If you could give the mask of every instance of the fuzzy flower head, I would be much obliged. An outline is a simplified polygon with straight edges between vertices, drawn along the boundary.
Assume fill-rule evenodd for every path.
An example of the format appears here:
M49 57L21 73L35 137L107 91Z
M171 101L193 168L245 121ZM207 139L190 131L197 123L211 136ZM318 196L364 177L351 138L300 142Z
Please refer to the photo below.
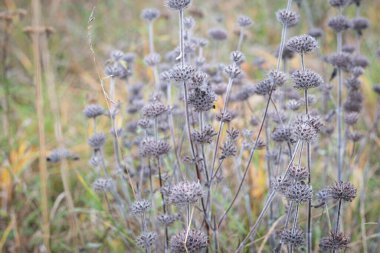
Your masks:
M339 200L347 201L348 202L352 202L352 200L356 197L357 189L349 182L336 182L334 185L329 188L329 189L332 199Z
M182 10L188 6L190 4L191 0L167 0L166 3L166 4L170 9L177 10Z
M298 89L302 89L304 90L318 87L323 84L323 80L321 76L315 72L309 69L304 69L306 70L300 70L294 71L291 75L291 77L295 84L294 87Z
M192 182L184 181L175 185L170 189L170 193L168 195L168 202L178 206L184 206L196 203L199 199L203 197L204 192L200 183L196 182Z
M86 107L83 112L87 118L96 118L104 114L104 108L99 105L95 104L91 104Z
M342 32L350 28L352 24L351 25L351 21L346 17L341 15L339 16L333 17L329 19L328 24L328 26L334 30L334 31L338 33L338 32Z
M167 107L162 103L159 101L154 101L144 106L142 109L143 116L147 118L155 118L161 115L165 112L167 111Z
M292 27L296 25L299 21L299 16L295 11L283 9L276 12L276 16L278 21L284 25L282 26L288 27Z
M330 232L330 235L326 237L324 237L320 240L320 244L319 245L322 250L328 250L332 251L339 250L343 250L348 248L349 240L349 238L345 236L342 232L334 233L336 232Z
M304 54L309 53L315 50L318 46L316 39L309 35L304 35L296 36L289 39L289 41L287 43L286 47L292 51L300 54Z
M173 67L171 71L171 79L173 79L178 82L183 81L187 81L190 79L191 79L195 72L196 71L195 68L189 65L183 65L185 66L177 65Z
M239 26L243 28L250 27L253 23L252 19L249 17L244 15L240 15L237 19L237 22Z
M158 157L168 153L170 149L170 147L168 143L162 140L156 140L152 138L146 138L140 142L140 154L144 157Z
M187 231L185 230L176 235L173 236L170 241L170 246L171 252L176 253L197 253L202 252L202 249L207 248L208 242L208 236L201 231L197 230L190 230L187 234Z
M132 205L130 211L133 215L140 215L148 211L151 207L151 202L146 200L137 200L139 201L135 201Z
M296 248L297 248L303 245L304 243L305 237L304 232L300 229L298 228L294 228L296 229L287 229L282 231L281 234L281 242L285 244L286 245L291 245Z

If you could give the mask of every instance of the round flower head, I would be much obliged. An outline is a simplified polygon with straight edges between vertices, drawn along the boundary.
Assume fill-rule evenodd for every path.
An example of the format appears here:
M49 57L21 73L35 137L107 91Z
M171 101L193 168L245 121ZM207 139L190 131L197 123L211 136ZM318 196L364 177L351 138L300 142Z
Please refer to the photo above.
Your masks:
M171 69L171 78L178 82L183 81L187 81L192 78L196 70L191 66L189 65L185 65L182 67L181 65L177 65Z
M239 67L234 64L233 64L226 66L224 70L224 71L228 76L229 78L233 79L237 77L241 74L241 71Z
M259 83L255 85L255 92L256 94L264 96L269 94L271 92L272 88L274 89L273 83L272 80L268 79L265 79L259 82Z
M304 167L299 165L295 165L293 164L290 168L289 173L290 177L298 181L300 181L304 180L308 178L309 174L308 170Z
M197 182L192 182L184 181L177 184L172 187L169 195L168 196L168 202L178 206L184 206L196 203L200 198L202 198L204 193L201 185Z
M272 134L272 139L276 142L293 142L293 135L291 129L288 127L278 127Z
M303 245L305 236L303 231L301 229L297 228L293 229L287 229L282 231L281 234L281 242L286 245L291 245L296 248L297 248Z
M113 180L110 178L97 178L92 185L92 187L94 191L99 193L104 192L110 192L113 188L114 187Z
M191 0L167 0L167 2L166 3L169 8L176 10L182 10L188 6L190 4Z
M322 250L328 250L332 251L339 250L343 250L348 248L349 240L342 232L334 233L336 232L330 232L330 235L326 237L324 237L320 240L320 244L319 245Z
M299 16L296 12L289 10L284 9L276 12L276 16L278 21L284 25L282 26L288 27L292 27L296 25L299 21Z
M335 67L338 68L345 70L343 71L347 71L351 68L352 64L352 58L350 54L342 52L343 53L334 53L330 55L327 57L327 61Z
M204 127L203 131L199 132L198 131L194 131L192 134L192 138L194 141L194 142L202 144L208 143L209 145L212 141L214 136L217 135L217 134L210 124Z
M250 17L242 15L241 15L237 18L237 22L240 27L248 27L252 25L253 23L252 19Z
M308 89L318 87L322 84L323 84L323 80L321 76L313 71L308 69L304 69L306 70L300 70L294 71L291 75L291 77L294 82L294 87L298 89Z
M197 253L202 252L202 249L207 248L208 242L208 236L201 231L197 230L191 230L188 232L185 230L176 235L173 236L170 241L170 248L172 253Z
M153 232L144 232L138 236L135 240L136 244L137 245L142 248L144 249L148 249L149 248L153 245L157 238L157 233Z
M104 109L100 105L94 104L90 104L92 105L89 105L85 108L84 113L87 118L95 118L104 114Z
M143 9L143 11L141 13L141 18L149 22L150 22L156 19L160 16L160 11L158 9L152 8L146 8L148 9Z
M88 143L94 150L99 150L103 146L105 142L105 138L106 138L104 134L102 133L96 133L91 137L89 138Z
M288 189L291 185L291 184L288 178L283 178L282 176L278 176L280 177L272 178L270 181L270 186L271 190L279 192L283 194L287 194L286 193Z
M333 7L338 7L336 8L343 7L349 4L351 0L329 0L329 4Z
M179 215L174 215L162 214L157 217L158 222L163 225L166 226L166 227L171 225L180 218Z
M144 106L142 109L143 116L149 118L155 118L161 115L165 112L167 111L167 107L162 103L159 101L154 101Z
M144 58L144 63L148 66L152 67L155 66L160 63L161 59L161 56L157 53L152 53L148 55Z
M308 53L313 51L317 48L318 44L316 40L314 38L309 35L299 35L301 36L297 36L290 38L286 45L288 49L292 51L297 53L302 54Z
M217 41L222 41L226 40L228 36L227 33L224 29L220 28L213 28L208 31L208 35L213 39Z
M331 195L332 198L336 200L343 200L348 202L352 202L352 201L356 196L357 191L355 187L349 182L336 182L334 185L329 188Z
M275 70L272 70L268 73L267 78L267 79L271 80L274 86L281 86L286 82L287 78L286 74L284 72Z
M205 73L201 71L196 71L192 77L191 77L189 85L193 88L199 87L207 83L208 75Z
M317 39L323 36L323 30L320 28L311 28L308 33L308 34L316 39Z
M313 116L308 117L307 115L303 115L299 117L295 120L293 131L296 137L299 141L307 142L311 142L317 138L318 133L319 133L322 126L319 117L311 117Z
M294 201L294 202L299 204L300 203L305 202L311 199L312 197L312 190L310 186L301 181L291 185L287 188L287 190L285 194L286 198L290 201Z
M64 148L53 149L52 152L47 156L46 160L49 162L53 163L57 163L63 160L63 159L72 160L78 160L80 159L79 156L73 153L69 150Z
M132 205L130 211L133 215L140 215L144 213L150 209L151 207L151 202L146 200L137 200L139 201L135 201Z
M215 94L211 88L207 86L208 87L198 87L193 90L190 94L188 99L188 103L193 106L195 111L199 112L203 112L208 111L212 108L213 108L216 98Z
M162 140L156 140L152 138L146 138L140 142L140 154L144 157L158 157L168 153L170 149L170 147L168 143Z
M328 22L328 26L334 30L336 32L342 32L350 28L351 27L351 23L349 19L344 16L335 16L337 17L330 18Z
M369 27L369 23L368 19L361 17L357 17L353 19L352 20L352 29L356 31L360 34L362 34L362 31L368 28Z

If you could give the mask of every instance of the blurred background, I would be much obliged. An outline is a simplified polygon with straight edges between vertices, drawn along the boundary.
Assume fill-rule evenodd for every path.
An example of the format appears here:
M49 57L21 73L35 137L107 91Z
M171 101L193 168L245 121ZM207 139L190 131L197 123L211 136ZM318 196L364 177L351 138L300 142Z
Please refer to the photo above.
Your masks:
M49 223L50 245L52 252L74 252L74 245L79 245L84 252L126 252L116 233L109 235L109 227L115 226L110 219L96 220L94 213L104 208L101 199L92 192L91 185L93 179L88 162L91 152L87 144L89 126L82 112L85 106L91 102L104 103L98 75L103 76L103 69L112 49L136 53L135 82L153 83L153 73L143 64L143 58L149 51L147 27L140 17L142 8L152 7L160 9L162 15L155 25L155 45L158 52L167 52L177 45L177 16L166 8L162 0L109 0L105 1L73 0L1 0L0 5L0 99L1 103L0 164L0 252L48 252L44 246L44 224ZM275 11L285 6L285 1L273 0L212 0L206 1L194 0L187 13L195 18L197 22L195 33L207 37L207 31L213 27L224 27L229 33L228 41L219 48L221 59L228 60L230 50L237 42L236 18L240 13L251 17L255 23L250 29L243 49L247 58L244 68L252 80L259 80L276 61L275 54L280 38L281 27L275 18ZM348 229L353 235L353 252L361 252L361 234L359 216L365 216L367 221L364 225L370 240L377 241L380 235L380 207L379 140L378 135L371 146L366 145L358 163L359 168L354 176L354 183L366 188L366 197L362 206L356 203L352 208L351 217L357 221ZM364 34L361 53L367 56L370 64L362 78L365 107L362 114L362 130L367 131L376 117L377 95L372 90L373 85L380 82L380 60L375 53L380 44L380 1L364 0L360 12L370 20L371 26ZM290 35L306 33L312 27L320 27L325 31L320 48L322 54L336 51L335 36L327 27L327 19L335 13L326 0L312 1L308 0L310 14L306 16L304 7L300 9L301 21L297 27L291 30ZM54 149L63 146L67 148L80 158L68 162L64 166L45 162L38 159L41 154L46 156ZM82 237L73 240L68 214L71 210L77 214L80 229L83 233ZM265 192L266 179L256 175L256 185L251 188L252 198L262 199ZM364 185L361 180L366 167L369 179ZM312 60L310 64L321 70L320 62ZM332 69L327 68L323 74L326 79L330 76ZM69 190L73 198L66 201L64 193ZM346 42L354 41L354 37L347 36ZM39 145L42 132L44 147ZM350 9L347 15L354 16L354 10ZM93 54L88 40L92 42ZM41 172L41 166L47 168ZM102 126L107 129L105 121Z

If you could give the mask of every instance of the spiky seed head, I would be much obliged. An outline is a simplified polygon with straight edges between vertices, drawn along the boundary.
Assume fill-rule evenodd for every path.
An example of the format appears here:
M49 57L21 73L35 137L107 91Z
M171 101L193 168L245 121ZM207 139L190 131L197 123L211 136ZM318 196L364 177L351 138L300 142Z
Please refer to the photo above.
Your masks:
M335 53L331 54L327 57L327 61L334 66L334 67L339 68L345 71L348 71L352 66L352 57L350 54L343 52L341 53Z
M289 109L293 111L297 111L300 108L301 104L298 100L294 99L291 99L287 102L286 107Z
M267 79L271 80L274 86L282 86L287 80L287 76L284 72L275 70L271 70L267 75Z
M187 7L188 7L189 3L190 5L191 0L167 0L166 3L166 4L170 9L177 10L182 10Z
M239 51L234 51L231 53L231 57L230 57L232 61L236 63L237 65L241 65L245 60L245 57L243 53Z
M236 156L237 152L237 149L234 141L230 140L228 140L222 144L224 145L220 147L221 149L221 153L220 160L222 160L232 156Z
M144 58L144 63L148 66L153 67L160 63L161 59L161 56L157 53L152 53L148 55Z
M213 108L216 98L215 94L212 89L208 86L204 87L200 86L202 87L196 87L189 95L188 99L188 103L193 106L195 111L198 112L203 112L208 111Z
M329 4L333 7L340 8L338 7L343 7L349 4L351 0L329 0Z
M289 173L290 177L296 180L297 181L302 181L308 178L309 174L309 173L306 167L298 165L294 165L294 163L290 168Z
M219 121L226 123L228 123L232 121L235 117L236 116L233 112L227 111L223 112L220 112L220 113L216 115L216 119Z
M144 232L138 236L135 240L136 244L137 245L142 248L144 249L148 249L149 248L154 244L158 237L156 232Z
M223 41L227 39L228 35L227 31L221 28L213 28L208 31L208 35L213 39L217 41Z
M99 105L95 104L91 104L86 107L83 112L87 118L95 118L100 116L104 114L104 112L105 112L103 107Z
M311 142L315 140L317 137L323 125L320 120L319 116L302 115L298 117L294 123L293 128L293 132L296 137L299 141L307 142Z
M305 202L311 199L312 197L312 191L311 187L302 181L300 182L296 182L296 183L289 186L285 194L286 198L290 201L294 201L294 202L299 204L300 203Z
M323 189L322 189L316 193L316 198L319 202L319 203L324 205L324 203L325 205L330 198L331 200L331 192L329 188L325 188Z
M177 206L184 206L192 204L195 204L199 199L203 197L204 192L202 187L200 183L196 182L183 181L171 187L170 194L169 192L168 198L168 202Z
M146 212L151 208L151 202L146 200L136 200L132 205L130 209L131 214L136 215L141 215Z
M195 25L195 19L191 17L185 17L183 23L184 21L184 25L185 29L189 30L193 29L193 28Z
M279 177L272 178L270 181L270 184L271 190L278 192L282 194L286 194L288 188L289 188L291 184L288 178L285 178L281 176L277 176Z
M305 237L304 233L301 229L297 228L294 229L290 228L291 229L286 229L281 232L281 242L285 244L290 246L291 245L296 248L300 247L300 246L304 245L304 241Z
M123 57L124 53L120 50L112 50L110 54L110 57L112 61L116 62L118 61Z
M286 45L288 49L292 50L292 51L297 53L302 54L308 53L314 51L318 46L318 44L316 40L311 36L306 34L304 35L296 36L289 39L289 40Z
M317 39L323 36L323 34L324 34L322 29L320 28L311 28L308 33L308 34L316 39Z
M150 120L147 118L142 118L144 119L140 119L137 124L139 124L137 125L143 129L145 129L149 128L150 124Z
M163 225L166 226L166 227L171 225L181 217L178 215L172 215L166 214L162 214L157 217L158 222Z
M296 25L299 21L299 15L295 12L291 10L283 9L276 12L276 16L278 21L284 25L282 26L288 27L292 27Z
M250 27L253 23L253 22L251 18L247 16L243 15L241 15L237 18L237 22L240 27L245 27L243 28Z
M291 77L294 82L294 87L298 89L302 89L304 90L318 87L323 84L323 80L321 76L315 72L309 69L304 69L306 70L298 70L294 71L291 75Z
M352 112L348 113L344 115L344 119L346 124L351 126L356 124L359 118L359 113L355 112Z
M100 193L104 192L108 192L112 191L114 187L114 183L112 179L113 178L98 178L93 182L92 187L94 191Z
M206 84L207 82L208 76L205 72L201 71L196 71L192 77L191 78L189 84L190 87L193 88L200 87Z
M64 159L71 160L79 160L79 156L75 154L69 150L65 148L59 148L51 151L51 153L47 156L46 160L49 162L53 163L57 163Z
M282 142L293 142L293 134L291 128L287 127L278 127L280 128L276 128L274 132L273 132L271 136L274 141L277 142L281 143Z
M141 13L141 18L149 22L150 22L160 17L160 11L158 9L152 8L146 8L148 9L143 9Z
M364 136L361 132L355 131L350 131L349 133L348 131L347 138L350 140L354 142L359 142Z
M105 67L105 73L107 76L114 77L118 77L122 76L123 70L122 66L120 64L116 63L112 64L110 64Z
M328 26L338 33L338 32L342 32L350 28L352 25L351 21L346 17L341 15L340 16L336 16L329 19L328 24Z
M188 232L185 230L178 234L173 236L170 241L170 246L171 252L176 253L198 253L202 251L202 249L206 248L208 244L208 236L201 231L197 230L191 230Z
M238 77L241 73L241 71L239 67L235 64L231 64L229 65L224 68L224 72L228 75L229 78L233 79Z
M369 62L366 56L358 54L352 57L352 63L353 67L359 67L366 68L369 64Z
M345 182L339 181L341 182L336 182L334 185L330 186L329 191L330 189L331 197L335 200L342 200L348 202L352 202L352 201L356 196L357 191L356 187L349 182Z
M170 147L168 143L162 140L156 140L152 138L146 138L140 142L140 154L144 157L158 157L164 155L168 153L170 149Z
M192 134L192 138L194 142L201 144L205 144L206 143L210 144L212 141L214 136L217 135L217 134L211 125L206 125L203 130L199 132L195 130Z
M171 71L171 78L178 82L183 81L187 81L190 79L191 79L195 72L196 71L195 68L189 65L185 65L182 67L181 65L177 65L173 67Z
M98 150L101 149L105 142L106 137L105 134L101 133L95 133L94 135L89 138L88 143L94 150Z
M255 85L255 93L262 96L268 95L271 91L273 89L275 89L275 85L274 87L273 84L272 80L271 80L267 78L261 81Z
M143 107L142 110L143 116L147 118L155 118L161 115L167 111L167 106L165 106L162 102L158 101L153 101Z
M357 17L353 19L352 20L352 29L356 31L361 34L363 30L367 29L369 26L369 20L363 17Z
M322 250L343 250L348 248L348 245L350 241L348 237L346 236L341 232L336 233L334 232L330 232L330 235L321 239L319 245Z

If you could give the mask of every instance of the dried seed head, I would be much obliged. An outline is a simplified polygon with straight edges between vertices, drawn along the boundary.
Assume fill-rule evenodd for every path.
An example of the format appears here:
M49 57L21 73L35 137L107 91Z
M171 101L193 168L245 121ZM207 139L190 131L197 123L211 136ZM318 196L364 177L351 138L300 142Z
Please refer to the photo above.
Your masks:
M272 134L272 139L276 142L288 142L292 143L294 139L293 138L292 130L288 127L280 127L276 129L275 130Z
M167 109L167 108L162 102L158 101L153 101L143 107L142 110L143 116L149 118L155 118L161 115L168 110Z
M285 60L289 60L293 58L294 56L294 52L291 50L285 45L284 49L283 47L282 59ZM279 53L279 49L277 49L276 52L275 56L278 57L279 57L280 51Z
M131 214L136 215L141 215L148 211L151 207L151 202L146 200L138 200L133 203L130 209Z
M304 142L310 142L314 141L317 137L323 125L322 124L319 117L315 116L301 115L296 120L294 124L293 132L297 139Z
M226 112L220 112L220 113L216 115L216 119L219 121L221 121L227 123L231 122L235 117L236 115L233 113L229 111L224 111Z
M294 87L298 89L307 89L314 88L318 87L323 84L323 80L321 76L315 72L309 69L304 69L306 70L300 70L294 71L291 75L291 77L295 84Z
M328 26L334 30L334 31L338 33L338 32L342 32L350 28L352 24L351 25L351 21L346 17L341 15L340 16L336 16L329 19L328 24Z
M188 6L190 4L191 0L167 0L166 3L166 5L170 8L174 10L182 10Z
M69 150L65 148L59 148L51 151L51 153L47 156L46 160L49 162L53 163L57 163L64 159L71 160L79 160L79 156L75 154Z
M347 44L345 44L344 46L343 44L342 51L346 53L352 54L355 50L356 49L355 46Z
M355 187L349 182L336 182L334 185L329 188L331 195L332 198L336 200L341 200L349 202L353 202L352 201L356 196L357 191Z
M350 71L351 73L355 79L359 77L364 74L364 68L363 68L359 66L356 66L352 68L351 69Z
M95 104L91 104L86 107L83 112L87 118L95 118L104 114L104 108L99 105Z
M101 149L105 142L106 137L105 136L103 133L95 133L94 135L89 138L88 143L94 150L98 150Z
M323 36L323 30L320 28L311 28L308 33L308 34L316 39L317 39Z
M352 141L354 142L358 142L365 136L362 133L355 131L351 131L347 133L347 138Z
M281 242L285 244L286 245L291 245L296 248L297 248L303 245L304 243L305 236L303 231L301 229L297 228L293 229L292 228L284 230L281 233Z
M343 53L334 53L330 55L327 57L327 61L334 66L334 67L339 68L345 71L347 71L351 68L352 64L352 58L350 54L342 52Z
M150 124L150 120L147 118L142 118L144 119L140 119L138 122L138 126L142 128L142 129L146 129L149 128Z
M338 7L343 7L349 4L351 0L329 0L330 5L333 7L340 8Z
M193 90L189 95L188 99L188 103L193 106L195 111L199 112L203 112L208 111L213 108L216 98L215 94L212 89L208 86L204 87L205 86L201 87L198 87Z
M217 134L210 124L204 127L204 128L201 132L195 131L192 134L192 138L194 142L202 144L208 143L209 145L212 141L214 136L217 135Z
M217 41L223 41L227 39L228 35L226 31L227 30L225 30L221 28L213 28L208 31L208 35L213 39Z
M95 192L102 193L108 192L112 191L114 187L114 183L112 179L110 178L98 178L93 182L92 187Z
M143 9L141 13L141 18L149 22L150 22L160 17L160 11L158 9L152 8L146 8L148 9Z
M291 184L288 178L284 178L281 176L273 178L270 181L270 185L271 189L278 192L282 194L286 194L287 190L290 186Z
M286 47L290 50L297 53L302 54L308 53L314 51L318 46L317 40L309 35L301 35L299 36L291 37L287 43Z
M124 54L121 50L112 50L110 54L110 57L112 61L116 62L120 60L121 60Z
M267 75L267 79L271 80L273 85L276 86L282 86L287 80L287 76L284 72L275 70L271 70Z
M255 92L256 94L264 96L269 94L273 87L273 91L275 89L275 85L274 87L273 84L272 80L271 80L267 78L261 81L257 84L256 84L255 88Z
M342 232L334 233L336 232L330 232L330 235L322 238L319 245L322 250L343 250L348 248L349 240L349 238L345 236Z
M160 63L161 59L161 56L157 53L152 53L148 55L144 58L144 63L148 66L153 67Z
M173 236L170 241L170 246L171 252L176 253L198 253L202 251L202 249L206 248L208 244L208 236L201 231L197 230L191 230L188 232L185 230L176 235Z
M190 17L185 17L183 23L184 21L184 25L185 29L189 30L193 29L194 25L195 27L195 22L194 18Z
M194 204L201 198L202 198L204 193L201 184L197 182L192 182L184 181L177 184L172 187L168 196L168 202L177 206L184 206L192 204Z
M239 51L233 51L231 54L231 60L237 64L237 65L241 65L245 60L245 57L243 53Z
M329 199L331 199L331 192L329 188L325 188L321 190L316 193L316 198L319 202L321 206L322 203L322 205L326 204Z
M287 189L286 193L285 194L286 198L290 201L294 201L294 202L299 204L300 203L305 202L311 199L312 197L312 191L311 186L308 185L302 181L300 182L296 182L295 184L291 184Z
M299 21L299 16L296 12L289 10L284 9L276 12L276 16L278 21L284 25L282 26L288 27L292 27L296 25Z
M344 118L345 122L347 125L351 125L351 126L356 124L359 118L359 113L355 112L351 112L346 114L345 114Z
M252 19L250 17L242 15L241 15L237 18L237 22L240 27L244 27L245 28L251 26L253 23Z
M241 71L239 67L235 64L231 64L229 65L224 68L224 72L228 75L229 78L233 79L237 77L241 74Z
M252 85L248 84L240 87L240 88L234 95L230 100L237 101L241 102L249 99L255 92L255 87Z
M288 109L289 109L293 111L297 111L299 109L301 105L299 101L295 99L292 99L288 101L286 105Z
M290 177L298 181L302 181L308 178L309 174L307 168L299 165L295 165L293 164L290 168L289 173Z
M207 74L201 71L196 71L192 77L191 77L189 85L193 88L202 86L206 84L208 78Z
M178 82L183 81L187 81L192 78L196 70L192 66L188 65L184 65L183 67L180 65L176 65L171 71L171 78Z
M144 157L158 157L168 153L170 149L170 147L168 143L162 140L156 140L152 138L146 138L140 142L140 154Z
M228 141L224 142L222 147L220 147L221 149L221 153L220 160L222 160L232 156L236 156L237 152L237 149L235 144L234 141L230 140L226 140Z
M352 20L352 29L356 31L360 34L362 34L362 31L368 28L369 26L369 20L363 17L357 17L353 19Z
M179 215L174 215L162 214L157 217L158 222L163 225L167 227L168 226L172 225L173 223L179 219Z
M157 237L158 237L156 232L144 232L138 236L135 240L136 244L137 245L142 248L145 249L147 249L151 247L157 239Z
M360 67L365 68L369 65L369 61L368 61L367 57L366 57L362 55L354 55L356 56L352 57L352 63L353 67Z

